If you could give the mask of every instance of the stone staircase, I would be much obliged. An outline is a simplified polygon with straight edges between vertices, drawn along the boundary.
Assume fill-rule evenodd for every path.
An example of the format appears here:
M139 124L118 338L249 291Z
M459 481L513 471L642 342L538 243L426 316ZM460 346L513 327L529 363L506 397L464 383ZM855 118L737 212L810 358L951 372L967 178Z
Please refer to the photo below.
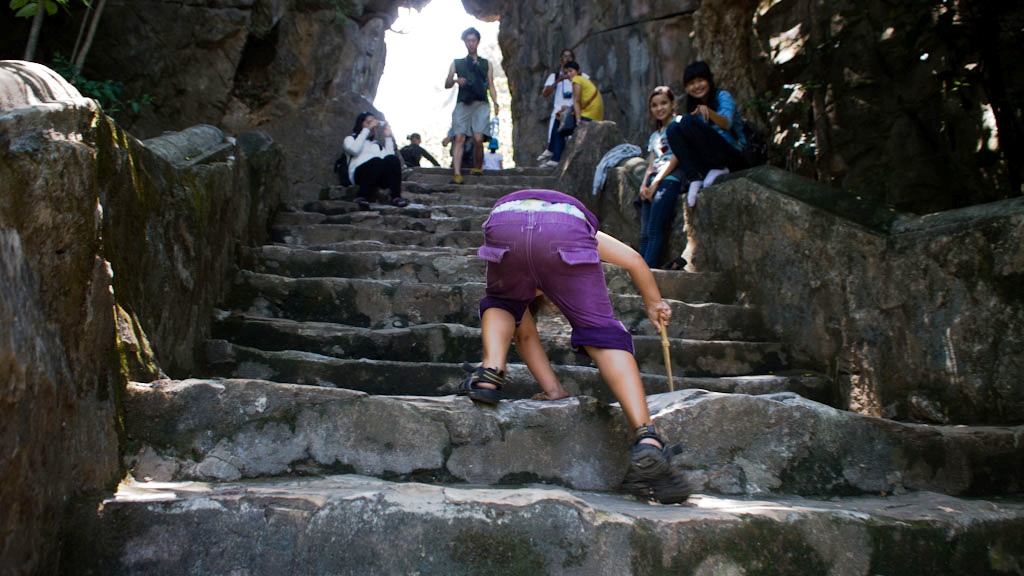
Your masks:
M1024 430L1015 428L918 426L848 413L828 406L834 395L828 379L790 365L786 349L759 321L756 312L738 305L722 274L655 271L659 287L674 309L669 343L677 391L669 392L660 342L625 271L605 267L617 315L632 332L654 420L669 438L684 443L683 463L697 493L687 505L661 506L638 501L615 491L626 466L630 432L595 368L568 350L569 328L559 315L539 319L542 337L562 384L576 396L555 403L527 400L538 388L513 351L505 397L499 408L482 407L450 393L481 354L477 305L484 291L480 226L495 198L522 188L558 188L551 172L523 168L469 178L464 186L449 186L447 170L415 169L405 184L410 206L359 212L343 188L297 212L280 212L270 230L274 243L244 252L232 292L216 319L201 378L132 384L124 401L131 475L100 508L81 509L77 526L92 537L69 536L70 564L75 574L887 574L1019 574L1024 564L1024 504L1005 495L1019 493L1024 472Z

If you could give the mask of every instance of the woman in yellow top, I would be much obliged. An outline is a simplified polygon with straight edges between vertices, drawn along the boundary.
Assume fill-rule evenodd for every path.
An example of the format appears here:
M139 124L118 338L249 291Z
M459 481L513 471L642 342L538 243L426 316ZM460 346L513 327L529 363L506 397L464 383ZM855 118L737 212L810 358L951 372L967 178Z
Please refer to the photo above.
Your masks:
M599 91L593 82L580 74L580 65L573 60L564 65L563 69L573 85L573 93L574 111L577 122L594 120L599 121L603 120L603 100Z

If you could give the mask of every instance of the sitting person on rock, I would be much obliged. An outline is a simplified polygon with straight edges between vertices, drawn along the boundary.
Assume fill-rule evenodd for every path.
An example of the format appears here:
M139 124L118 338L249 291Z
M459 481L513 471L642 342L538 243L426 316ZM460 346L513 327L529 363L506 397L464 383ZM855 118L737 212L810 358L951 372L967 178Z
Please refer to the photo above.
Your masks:
M600 121L604 119L603 99L599 90L591 79L581 75L579 63L573 61L565 64L564 69L566 75L573 84L573 111L576 116L577 123L588 121Z
M417 166L421 166L421 160L425 158L434 166L438 167L439 163L431 154L421 147L421 136L417 133L412 133L407 138L410 144L401 148L400 153L406 165L410 167Z
M495 405L500 401L510 342L527 316L527 309L540 290L566 317L572 327L571 346L591 357L618 401L636 437L623 487L637 496L669 503L684 502L690 493L683 475L670 462L678 451L657 434L651 419L630 334L614 316L605 281L601 260L627 268L643 299L649 320L657 326L670 321L671 308L661 297L652 273L638 253L617 239L598 231L598 219L575 198L552 190L524 190L501 197L495 204L484 226L485 240L477 254L487 262L487 287L480 304L483 362L460 386L458 392L478 402ZM524 358L536 377L541 360L528 351ZM523 329L517 336L529 337L529 330Z
M648 101L649 111L657 126L650 136L648 143L648 167L641 184L638 201L640 208L641 224L639 252L651 269L657 267L661 262L669 233L676 212L676 205L681 192L681 169L667 175L655 185L654 180L662 167L670 161L673 155L665 135L666 128L672 122L675 115L675 95L669 86L658 86L650 93Z
M343 147L350 159L348 165L350 180L358 186L358 194L355 200L360 210L370 210L369 197L379 188L387 188L390 192L391 202L394 206L403 207L408 205L408 200L401 197L402 163L395 154L394 141L390 127L368 111L358 115L353 128L352 134L344 139Z
M735 101L729 91L716 89L710 67L702 61L696 61L685 67L683 82L686 95L684 102L685 113L674 120L666 129L666 137L674 158L659 171L654 180L656 186L679 166L688 183L687 204L694 207L700 189L708 186L721 175L749 167L741 153L743 144L732 129L739 119Z

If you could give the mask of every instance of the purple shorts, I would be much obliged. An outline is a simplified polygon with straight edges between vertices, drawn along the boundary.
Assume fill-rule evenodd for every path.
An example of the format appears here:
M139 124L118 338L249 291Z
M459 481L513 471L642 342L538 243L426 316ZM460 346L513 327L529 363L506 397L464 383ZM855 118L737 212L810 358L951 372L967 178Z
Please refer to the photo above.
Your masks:
M487 262L487 292L480 304L480 315L488 308L499 308L511 312L518 325L538 289L545 293L567 318L573 329L571 341L574 350L584 352L583 346L623 350L633 353L632 335L614 317L597 248L596 232L586 220L567 213L542 211L492 213L484 226L485 242L477 254Z

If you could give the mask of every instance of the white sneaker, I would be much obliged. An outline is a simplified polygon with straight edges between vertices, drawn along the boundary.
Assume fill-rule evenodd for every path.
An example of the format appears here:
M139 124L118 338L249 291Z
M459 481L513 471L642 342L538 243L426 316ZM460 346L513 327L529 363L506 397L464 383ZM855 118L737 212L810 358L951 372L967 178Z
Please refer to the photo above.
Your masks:
M693 207L696 202L697 196L703 184L700 180L689 182L689 187L687 195L687 202L688 206Z
M541 155L537 157L537 161L539 162L543 162L548 159L552 157L553 153L551 150L545 149L543 153Z
M548 161L541 164L540 167L547 168L554 168L559 166L559 162L552 160L548 160Z
M715 180L724 175L729 174L729 168L724 168L722 169L713 169L708 172L703 182L703 187L708 187L712 185Z

